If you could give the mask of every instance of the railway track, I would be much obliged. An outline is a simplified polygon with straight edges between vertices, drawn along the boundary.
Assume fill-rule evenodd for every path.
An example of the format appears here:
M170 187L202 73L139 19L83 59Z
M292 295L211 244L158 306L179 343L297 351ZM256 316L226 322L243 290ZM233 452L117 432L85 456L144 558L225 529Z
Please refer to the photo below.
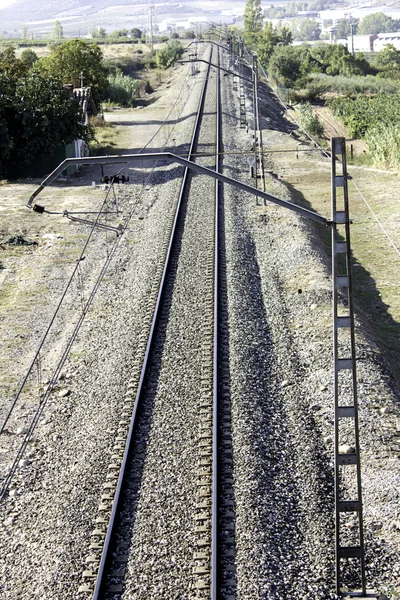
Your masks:
M130 377L121 404L120 418L77 597L84 599L206 598L232 600L254 585L256 597L290 598L307 589L321 563L332 560L320 550L308 556L303 518L305 499L314 482L314 477L326 469L321 459L307 471L302 463L302 439L293 449L291 436L303 419L292 409L281 419L290 403L282 391L288 385L274 356L270 324L264 310L262 279L257 270L259 263L247 217L246 199L224 190L220 183L195 175L185 169L178 198L171 198L171 220L165 223L165 239L142 325L142 332L137 341ZM198 88L203 82L188 158L207 168L222 172L223 142L237 149L238 140L250 147L249 138L236 136L238 104L231 81L223 86L224 121L221 112L221 48L208 52L209 65L197 75ZM224 168L234 174L247 172L245 156L226 156ZM315 538L325 543L328 519L321 518ZM305 495L297 473L306 473ZM261 224L268 224L268 213L259 211ZM329 581L328 567L322 577ZM228 125L224 136L221 123ZM254 348L248 351L248 339Z
M122 597L125 589L140 588L140 567L132 557L133 531L139 507L142 481L146 467L149 433L152 426L156 393L167 339L178 270L190 272L190 266L186 264L183 249L186 228L194 227L201 232L201 274L204 284L200 314L201 325L198 337L198 356L195 360L199 365L197 388L197 397L187 399L195 413L197 434L193 437L192 452L194 483L191 495L193 504L189 509L192 515L191 536L188 546L192 551L192 557L187 563L190 570L183 589L192 588L193 598L219 598L218 586L221 549L229 545L229 540L218 540L218 531L222 516L225 530L230 529L231 500L227 488L229 481L225 474L222 514L218 513L219 465L226 469L231 461L229 444L224 432L218 426L218 346L219 258L218 239L220 232L218 217L220 186L217 182L193 178L186 168L183 175L181 187L174 217L169 227L171 234L164 248L165 262L159 267L143 329L143 334L136 353L132 377L127 387L117 434L87 558L82 584L79 591L81 597L104 598ZM203 73L203 85L189 153L190 157L197 152L205 151L212 157L198 159L205 166L219 170L222 133L221 128L220 73L213 74L209 65ZM199 220L196 204L204 203L199 222L195 226L193 219ZM218 440L220 435L225 458L221 463ZM210 141L211 126L214 131L214 139Z

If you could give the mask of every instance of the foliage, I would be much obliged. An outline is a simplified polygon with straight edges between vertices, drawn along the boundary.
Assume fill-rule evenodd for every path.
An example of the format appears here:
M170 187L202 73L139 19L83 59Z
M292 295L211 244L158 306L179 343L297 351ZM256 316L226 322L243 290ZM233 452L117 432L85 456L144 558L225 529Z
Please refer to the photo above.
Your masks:
M307 102L300 105L299 109L300 115L300 122L304 130L308 132L310 135L317 136L321 137L324 133L324 129L316 114L314 114L311 105Z
M302 62L301 50L292 46L276 46L276 47L269 61L268 66L271 73L286 87L294 87L295 83L299 76Z
M333 4L332 0L315 0L311 3L305 2L291 2L284 6L279 6L275 7L272 5L268 8L266 13L266 17L272 19L279 19L285 17L292 17L296 16L299 12L308 10L309 11L320 11L325 9Z
M294 47L275 46L267 67L275 77L286 87L299 88L309 87L310 77L316 73L324 73L328 75L361 76L371 72L371 67L362 54L351 55L343 45L332 45L318 45L311 48L305 45Z
M346 38L351 36L351 27L353 27L353 34L356 35L357 33L357 29L359 20L354 18L348 19L341 19L337 22L335 26L337 29L337 38L339 39Z
M243 36L245 43L251 45L256 42L257 34L262 31L263 17L263 12L261 8L261 0L246 0L245 10L244 15L244 32Z
M282 44L283 45L287 45L291 44L293 40L293 36L292 32L288 26L284 25L282 26L277 28L278 33L279 35L279 39L278 43Z
M262 31L257 39L257 45L256 47L259 59L263 64L267 64L275 48L278 44L283 45L289 45L292 40L292 35L290 30L286 27L282 27L279 31L275 29L270 21L267 21Z
M28 69L27 65L16 58L14 48L8 45L0 54L0 74L2 73L9 76L14 80L19 79L26 75Z
M107 37L107 33L105 28L99 27L94 27L91 32L92 38L95 38L104 39Z
M54 25L53 34L53 38L56 40L61 40L63 37L63 28L59 20L56 20Z
M356 76L348 77L338 75L334 76L330 76L320 73L314 73L309 76L309 80L306 86L306 97L310 100L320 98L325 94L332 92L350 97L354 97L360 94L376 94L380 92L388 94L393 94L400 93L400 82L397 83L389 80L379 79L370 75L363 77Z
M156 52L156 63L158 67L163 69L167 68L176 62L183 54L184 50L180 42L176 40L172 40L168 42L166 47Z
M358 28L358 34L376 34L388 32L396 32L399 28L399 20L392 19L391 17L381 12L367 14L359 23Z
M294 40L307 41L318 40L321 34L321 30L318 21L313 19L303 18L294 19L292 24L293 36Z
M25 77L15 80L8 74L0 74L0 86L2 90L0 97L0 177L17 176L19 164L28 164L40 153L50 154L60 145L69 143L76 139L88 139L88 129L81 124L82 118L81 109L78 103L73 102L59 80L51 76L44 77L37 73L31 71Z
M20 61L28 67L28 69L32 68L35 63L38 59L37 55L33 50L29 49L24 49L21 54Z
M360 96L354 100L347 98L338 98L331 100L329 104L334 114L348 127L350 136L357 138L364 137L369 130L381 125L389 127L400 124L400 96L381 93L374 97Z
M172 33L171 38L172 39L179 39L179 34L177 32L173 32L175 33Z
M193 30L189 30L185 32L184 37L186 39L195 39L196 37L196 35L194 31Z
M400 123L393 124L395 125L377 124L376 126L369 128L366 134L366 138L370 152L375 162L380 165L391 168L395 167L400 168Z
M378 71L378 77L400 80L400 51L395 48L392 44L388 44L384 49L377 53L374 62L374 66Z
M114 103L127 107L133 107L139 85L139 81L123 74L123 72L117 68L115 73L108 76L109 84L104 96L105 100Z
M108 87L107 70L103 63L102 53L100 47L96 44L89 44L79 39L73 39L58 46L53 50L49 56L39 59L35 65L35 69L45 75L50 75L58 78L65 84L72 84L76 87L80 87L80 80L82 75L85 86L91 87L92 95L96 104L99 104L103 94Z
M140 30L140 29L136 27L131 29L131 37L134 39L141 39L142 37L142 30Z
M327 44L326 45L313 47L310 51L311 55L321 64L322 71L328 75L339 75L350 76L357 75L359 76L367 74L371 69L369 64L362 53L358 53L354 56L341 44L337 45Z

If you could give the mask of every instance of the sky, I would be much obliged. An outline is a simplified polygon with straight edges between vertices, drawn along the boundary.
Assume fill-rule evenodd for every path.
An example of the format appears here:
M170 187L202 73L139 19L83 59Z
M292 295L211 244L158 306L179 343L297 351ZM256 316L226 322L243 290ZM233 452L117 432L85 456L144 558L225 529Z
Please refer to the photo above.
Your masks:
M0 0L0 9L6 8L8 6L14 3L17 0Z

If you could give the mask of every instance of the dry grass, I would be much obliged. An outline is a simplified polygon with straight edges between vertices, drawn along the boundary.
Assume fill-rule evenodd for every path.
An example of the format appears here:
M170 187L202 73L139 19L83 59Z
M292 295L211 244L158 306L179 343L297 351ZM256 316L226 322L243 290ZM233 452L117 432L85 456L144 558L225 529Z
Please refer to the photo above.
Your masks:
M349 186L350 213L353 223L351 230L351 238L354 260L354 288L356 309L361 321L375 341L400 384L400 356L398 344L400 333L400 287L399 276L400 258L354 185L350 181ZM285 153L274 155L274 161L281 167L281 180L288 184L300 203L330 218L331 214L331 197L330 160L322 158L320 153L299 153L299 159L295 155L296 142L282 135L279 147L293 148L293 153ZM389 234L397 248L400 249L400 200L398 194L400 174L374 168L350 166L349 171L381 224ZM327 253L330 253L330 231L322 231Z

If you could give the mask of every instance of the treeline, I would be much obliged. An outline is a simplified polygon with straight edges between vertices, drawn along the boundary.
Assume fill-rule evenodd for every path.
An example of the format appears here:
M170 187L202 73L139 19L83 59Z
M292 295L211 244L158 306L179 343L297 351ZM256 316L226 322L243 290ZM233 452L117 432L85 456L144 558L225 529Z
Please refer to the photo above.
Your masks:
M80 104L71 101L70 96L63 86L64 80L62 73L51 69L54 57L38 60L31 50L24 51L19 61L15 56L15 51L11 48L7 48L0 55L0 178L17 178L20 166L30 164L38 154L51 154L60 146L78 139L88 140L89 134L88 128L82 124L83 119Z
M93 100L98 108L103 101L132 107L138 94L151 92L152 88L147 79L142 80L132 76L137 70L156 68L167 68L181 56L183 49L178 40L172 40L160 51L146 56L138 49L136 57L118 62L104 60L100 46L77 39L53 46L49 56L39 58L33 50L25 49L18 60L13 47L6 47L0 54L0 179L17 178L21 166L30 164L40 154L51 155L59 148L77 139L90 140L90 126L85 126L81 107L78 102L74 102L65 86L71 83L75 88L90 87Z

